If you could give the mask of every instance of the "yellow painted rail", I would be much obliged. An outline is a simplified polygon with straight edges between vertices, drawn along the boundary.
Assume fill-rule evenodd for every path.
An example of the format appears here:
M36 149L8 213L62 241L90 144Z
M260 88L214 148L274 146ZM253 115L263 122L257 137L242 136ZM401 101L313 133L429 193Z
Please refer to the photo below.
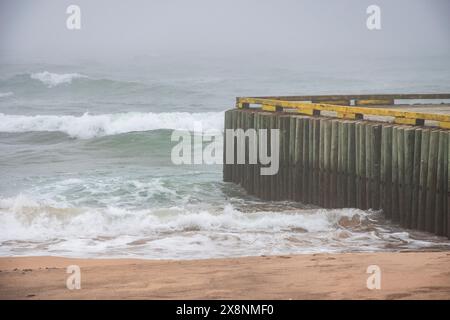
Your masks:
M236 102L236 108L247 108L251 105L260 105L262 110L271 112L284 111L295 112L300 114L320 116L323 111L336 113L336 117L347 119L365 119L364 116L388 117L394 118L394 122L399 124L416 125L424 125L426 121L437 122L437 126L446 129L450 129L450 103L449 106L449 114L429 113L400 110L389 108L390 105L395 105L395 100L407 100L416 99L437 100L450 99L450 94L398 94L396 95L346 95L318 96L264 97L237 97ZM374 109L373 105L383 106Z

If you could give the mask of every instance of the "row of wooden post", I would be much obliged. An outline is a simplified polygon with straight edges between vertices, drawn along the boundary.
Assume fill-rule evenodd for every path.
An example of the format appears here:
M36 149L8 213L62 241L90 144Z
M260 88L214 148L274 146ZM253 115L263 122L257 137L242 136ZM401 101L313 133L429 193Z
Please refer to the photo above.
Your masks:
M326 208L353 208L383 210L386 217L406 228L422 230L450 238L450 185L449 181L450 131L426 127L416 127L373 122L311 117L277 112L273 113L253 109L233 110L225 112L225 129L276 129L280 129L280 153L279 170L276 175L260 175L261 164L249 164L248 160L249 144L246 144L246 164L224 164L223 181L238 183L250 194L266 200L291 200L320 206ZM224 160L227 153L224 147ZM268 151L271 142L269 138Z

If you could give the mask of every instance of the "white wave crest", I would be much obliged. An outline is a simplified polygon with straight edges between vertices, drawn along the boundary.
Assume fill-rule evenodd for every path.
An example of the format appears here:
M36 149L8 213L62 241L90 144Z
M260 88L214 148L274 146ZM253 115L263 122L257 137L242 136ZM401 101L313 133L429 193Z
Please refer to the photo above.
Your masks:
M191 113L184 112L162 113L148 113L131 112L127 113L93 115L86 113L81 116L36 115L35 116L13 115L7 115L0 113L0 132L30 132L34 131L55 132L63 132L74 138L88 139L90 138L139 131L147 131L163 129L184 130L188 130L192 131L200 125L203 130L222 130L223 126L223 112Z
M6 92L4 93L0 92L0 98L12 96L13 94L13 92Z
M327 232L334 231L338 222L341 217L351 217L355 215L366 216L366 212L356 209L343 209L329 210L325 209L292 211L244 213L227 204L223 209L207 207L199 207L188 209L184 207L157 208L140 210L131 210L117 207L95 208L72 207L68 202L57 202L51 199L36 199L27 195L21 194L11 198L0 198L0 220L2 226L10 226L1 233L21 239L36 238L44 238L49 234L56 235L93 237L100 235L107 235L112 236L120 234L146 235L158 233L194 231L249 232L280 232L300 229L304 232ZM0 239L6 238L0 235Z
M34 73L30 75L30 78L35 80L39 80L50 88L57 86L61 84L69 84L75 79L83 78L87 78L87 76L81 74L75 73L61 74L53 73L46 71L45 71L38 73Z
M448 242L442 239L421 240L410 238L406 231L394 232L364 227L346 228L340 226L339 222L342 217L362 217L366 222L371 213L355 209L318 209L244 213L227 204L224 208L201 207L189 208L183 207L158 208L139 210L131 210L115 207L97 208L73 207L68 203L42 199L38 200L23 195L17 197L0 199L0 255L33 254L37 255L60 254L82 257L97 256L135 256L155 259L187 259L269 254L360 251L372 251L385 250L386 244L416 249L430 247L435 245L448 246Z

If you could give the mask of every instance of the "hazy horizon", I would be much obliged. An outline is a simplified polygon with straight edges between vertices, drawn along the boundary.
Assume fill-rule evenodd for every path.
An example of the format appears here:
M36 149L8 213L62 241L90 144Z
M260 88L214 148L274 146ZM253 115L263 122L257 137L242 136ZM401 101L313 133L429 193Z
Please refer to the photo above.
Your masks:
M445 0L427 1L418 0L376 1L357 0L335 1L296 1L292 0L274 1L208 1L204 0L182 1L85 1L35 1L20 0L0 2L0 63L20 63L35 62L56 63L124 61L143 61L153 58L165 58L187 60L212 57L251 61L255 59L265 61L279 60L283 57L315 61L352 59L358 57L380 59L392 57L405 57L409 59L450 55L450 19L446 16L450 11L450 2ZM382 30L371 31L366 28L366 8L372 4L380 5ZM66 7L76 3L81 9L81 30L67 30L66 25Z

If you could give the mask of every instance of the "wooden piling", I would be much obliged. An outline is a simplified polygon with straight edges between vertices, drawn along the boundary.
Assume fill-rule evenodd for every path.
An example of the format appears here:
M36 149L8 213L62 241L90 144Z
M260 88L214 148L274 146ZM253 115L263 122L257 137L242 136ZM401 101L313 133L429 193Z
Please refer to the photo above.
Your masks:
M404 221L405 212L404 208L405 204L404 194L404 180L405 176L404 155L404 147L405 149L404 140L404 127L397 127L397 161L398 169L397 178L397 182L398 188L397 186L398 194L397 192L398 200L398 220L401 225L403 225Z
M437 161L437 167L435 201L435 217L434 232L438 235L442 236L446 235L446 218L444 213L445 211L445 201L446 183L447 175L446 168L447 144L448 146L447 137L447 133L444 131L439 131L439 141Z
M356 207L356 126L355 122L348 122L348 139L347 146L348 144L347 161L347 202L346 206L351 208Z
M418 220L417 228L420 230L425 230L426 226L425 222L427 214L426 213L426 204L427 196L426 198L427 188L428 161L429 151L430 130L423 129L421 136L422 136L421 143L421 163L420 170L419 193Z
M260 184L259 179L260 175L259 152L259 145L260 141L259 135L258 133L261 126L260 120L261 118L261 113L259 112L255 112L254 117L254 127L256 132L257 140L256 151L258 155L258 159L257 163L253 166L253 192L252 194L258 196L256 197L261 197L260 192Z
M323 170L324 172L324 176L323 185L324 207L328 208L332 208L332 203L330 199L330 196L332 192L331 185L331 149L332 141L331 143L332 135L332 122L328 120L323 122L324 132L324 166Z
M430 134L430 138L428 162L428 168L426 188L426 209L425 230L429 232L435 232L435 199L437 174L437 161L439 141L439 131L433 130Z
M312 203L316 205L320 205L320 176L319 172L320 168L320 135L321 131L320 126L321 123L319 118L315 118L313 121L314 123L313 127L314 129L313 138L314 136L313 159L313 184L312 193L313 191Z
M338 167L337 165L338 161L339 145L339 121L333 120L331 123L331 157L330 162L331 160L330 168L331 172L330 177L331 183L330 181L331 192L330 197L331 207L337 208L338 204L338 182L337 175L338 177L337 171Z
M381 157L381 188L382 192L381 196L382 208L387 219L391 218L392 212L391 204L392 202L391 192L392 184L391 186L392 174L392 126L383 126L382 128Z
M231 171L233 167L231 164L227 164L226 159L226 150L224 147L223 158L223 181L226 182L230 182L232 181L231 176L232 176ZM232 127L232 122L231 124L232 116L232 112L234 112L234 110L229 110L225 112L224 119L224 145L225 147L227 142L226 139L226 135L225 133L227 129L231 129Z
M412 209L411 216L411 224L410 228L414 228L414 229L418 228L419 203L420 185L420 176L421 160L422 130L416 128L414 131L414 149L413 179L412 201L411 205Z
M373 160L372 169L372 175L371 173L372 181L372 201L371 199L373 209L377 210L381 208L380 201L380 180L381 158L381 125L376 124L372 126L372 148L371 146L372 154L372 162Z
M360 188L359 194L360 208L364 210L368 208L367 199L366 192L367 194L366 171L366 123L361 123L359 129L359 153L358 157L359 177L359 190Z
M398 171L399 167L398 158L398 137L399 127L395 126L392 131L392 155L391 159L392 161L391 170L392 174L391 181L391 205L392 203L391 210L391 218L393 222L399 222L400 218L399 213L399 194Z
M309 177L309 170L310 172L309 165L309 147L310 141L309 137L310 129L309 131L310 122L310 118L304 118L303 131L303 139L304 145L303 143L302 162L302 202L306 204L308 203Z
M287 174L288 180L288 200L295 200L295 160L296 162L295 155L296 157L295 148L296 144L298 143L296 133L296 126L297 122L295 117L289 117L289 151L288 170Z
M337 182L337 207L342 209L345 205L345 198L346 192L345 188L346 184L345 177L346 164L345 160L347 156L347 141L348 131L345 122L338 122L338 129L339 133L338 140L338 161L337 165L338 169Z
M403 198L404 200L403 207L404 211L403 220L403 227L411 228L412 224L412 201L413 187L414 165L414 158L415 132L414 128L406 128L404 131L404 169L403 190L404 194Z
M324 188L325 186L324 182L325 176L324 164L325 160L324 158L325 154L325 124L326 120L321 118L320 122L319 153L318 176L318 203L321 207L325 207L325 194L324 196L325 190Z
M300 117L295 117L296 125L295 133L296 137L295 148L295 159L294 164L295 168L294 191L294 201L301 201L302 199L301 195L302 189L302 155L304 139L303 138L303 131L304 119Z
M307 195L307 203L313 204L313 194L314 176L314 172L313 174L314 168L314 120L313 118L309 118L309 127L308 125L309 132L308 139L309 137L308 150L308 178L309 184L307 190L306 189Z

